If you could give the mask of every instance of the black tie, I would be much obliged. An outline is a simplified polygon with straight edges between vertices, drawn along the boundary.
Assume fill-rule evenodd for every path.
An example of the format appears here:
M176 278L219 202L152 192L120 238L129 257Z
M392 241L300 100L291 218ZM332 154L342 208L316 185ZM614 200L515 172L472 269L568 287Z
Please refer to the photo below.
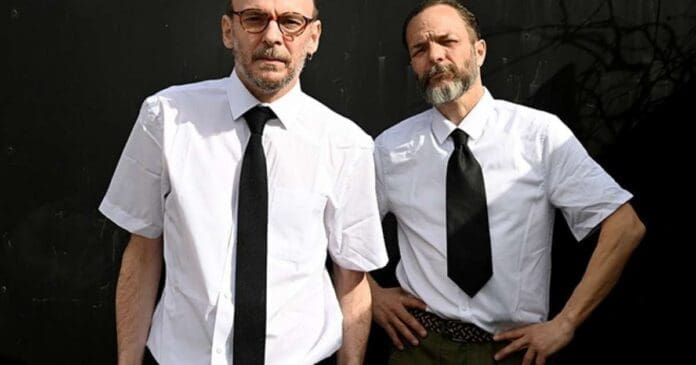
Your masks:
M262 135L266 121L276 116L269 108L257 106L243 114L251 133L243 158L239 184L237 242L236 264L234 330L233 339L233 364L238 365L264 364L266 331L267 241L268 197L266 160L262 143Z
M455 129L451 135L454 145L454 150L448 162L446 194L447 234L447 264L448 276L466 293L472 298L482 288L492 275L492 266L487 204L483 175L480 166L467 146L468 135L460 129Z

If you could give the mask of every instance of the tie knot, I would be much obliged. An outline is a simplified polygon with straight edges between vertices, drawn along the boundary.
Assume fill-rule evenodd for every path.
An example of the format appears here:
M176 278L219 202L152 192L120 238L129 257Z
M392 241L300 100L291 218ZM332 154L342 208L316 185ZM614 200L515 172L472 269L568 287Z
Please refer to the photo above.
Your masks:
M270 108L257 105L245 113L244 117L250 129L251 133L258 134L262 134L266 122L270 119L274 118L275 114Z
M468 136L465 132L460 129L456 128L450 135L454 143L455 147L465 146L467 144Z

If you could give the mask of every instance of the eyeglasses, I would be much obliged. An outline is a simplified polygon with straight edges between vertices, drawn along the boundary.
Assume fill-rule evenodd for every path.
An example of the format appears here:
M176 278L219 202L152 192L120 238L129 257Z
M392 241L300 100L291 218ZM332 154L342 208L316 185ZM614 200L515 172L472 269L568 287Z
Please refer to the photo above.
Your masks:
M241 26L246 32L254 34L264 32L272 19L276 21L282 34L289 37L297 36L303 33L309 23L318 19L316 18L310 18L295 12L287 12L276 16L258 9L248 9L238 12L231 9L227 12L230 16L235 15L239 16Z

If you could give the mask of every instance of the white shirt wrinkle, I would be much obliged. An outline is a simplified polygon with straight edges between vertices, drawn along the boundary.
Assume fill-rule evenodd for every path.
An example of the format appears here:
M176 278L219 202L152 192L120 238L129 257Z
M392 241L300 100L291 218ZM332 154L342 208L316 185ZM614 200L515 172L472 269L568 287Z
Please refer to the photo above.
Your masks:
M403 289L426 301L429 310L442 317L473 323L493 333L523 324L544 321L548 315L550 275L550 251L555 207L561 209L574 235L580 239L632 196L624 190L591 158L566 126L552 114L515 104L494 99L486 89L483 97L457 127L435 109L431 109L411 117L383 132L375 141L376 176L381 215L391 212L395 214L401 260L397 266L397 277ZM493 261L493 278L471 299L447 277L446 197L446 178L447 162L453 149L450 134L456 127L470 135L468 145L482 168L486 190Z
M249 131L243 117L245 112L260 103L246 90L234 71L230 77L168 88L146 99L100 209L110 219L132 233L163 236L166 277L163 295L155 310L148 345L159 364L231 364L231 336L233 326L237 188L243 152L249 137ZM342 317L333 286L324 266L327 248L340 265L355 270L370 271L387 264L375 194L372 140L360 128L303 93L299 84L286 95L268 105L278 117L269 121L264 131L263 144L267 160L269 190L267 327L266 364L313 364L335 352L341 343ZM338 191L342 192L343 205L330 208L328 201ZM350 176L344 176L346 166L354 166ZM347 229L351 239L344 239Z

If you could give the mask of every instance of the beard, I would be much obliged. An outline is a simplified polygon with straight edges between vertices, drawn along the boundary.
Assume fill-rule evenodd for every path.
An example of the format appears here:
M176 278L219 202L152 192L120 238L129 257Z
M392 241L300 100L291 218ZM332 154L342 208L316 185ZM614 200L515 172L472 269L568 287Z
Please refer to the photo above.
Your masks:
M472 85L479 75L479 68L471 61L467 61L464 66L464 71L452 64L446 65L436 64L424 75L418 78L418 85L426 102L431 105L437 106L457 99L470 89ZM442 82L442 84L437 86L429 86L432 78L441 76L449 79Z
M233 53L235 61L235 65L240 68L242 76L248 81L256 87L259 92L266 94L272 94L282 89L292 82L296 76L302 72L306 61L306 57L302 57L297 64L293 64L291 57L280 49L272 46L263 45L257 49L248 57L243 53L238 53L236 50L240 48L235 44L233 48ZM251 63L260 59L270 59L284 63L287 70L286 75L280 79L269 79L253 72L250 68ZM262 69L266 71L274 71L278 69L275 65L267 65ZM246 58L251 61L245 62Z

